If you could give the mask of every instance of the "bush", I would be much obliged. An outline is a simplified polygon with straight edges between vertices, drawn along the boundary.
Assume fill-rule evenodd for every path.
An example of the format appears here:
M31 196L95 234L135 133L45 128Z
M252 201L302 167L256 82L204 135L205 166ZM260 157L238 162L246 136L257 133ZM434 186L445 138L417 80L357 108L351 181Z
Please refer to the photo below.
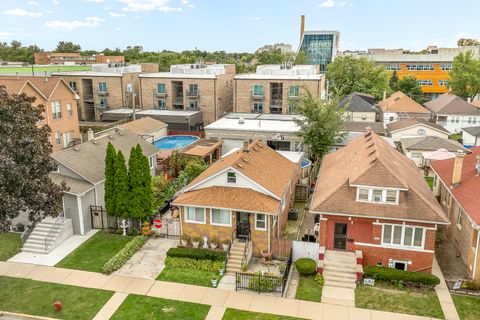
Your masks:
M313 259L307 258L299 258L295 263L295 265L298 271L301 275L312 275L316 273L317 271L316 263Z
M465 288L470 290L479 291L480 289L480 280L473 281L473 280L471 281L464 281L462 284L462 288Z
M165 258L165 265L173 268L192 269L205 271L218 272L218 270L223 268L224 266L223 262L219 261L215 261L203 259L198 260L189 258L169 257Z
M376 279L376 280L390 282L396 284L403 283L408 285L417 286L424 286L433 287L439 284L440 282L439 278L433 275L427 273L417 272L412 272L383 267L375 266L366 266L364 269L364 277Z
M317 276L316 274L314 281L315 279L315 282L319 284L321 286L325 285L324 284L324 278L322 274L318 273L317 272Z
M278 284L280 283L281 279L281 278L272 274L266 273L267 274L263 274L260 272L256 272L250 279L248 284L248 288L251 290L259 292L275 292Z
M102 268L102 273L107 274L107 275L121 268L140 248L144 245L148 238L144 236L137 236L129 242L114 256L110 260L106 262Z
M172 248L167 251L167 257L188 258L198 260L208 260L224 262L226 258L226 252L222 251L214 251L206 249L186 248Z

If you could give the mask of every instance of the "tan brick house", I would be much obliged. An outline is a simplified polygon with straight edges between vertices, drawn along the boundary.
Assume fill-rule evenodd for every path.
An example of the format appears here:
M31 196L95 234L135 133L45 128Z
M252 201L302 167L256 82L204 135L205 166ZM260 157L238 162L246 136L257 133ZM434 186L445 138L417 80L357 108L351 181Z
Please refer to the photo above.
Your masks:
M20 94L24 93L28 96L35 97L34 106L45 106L44 119L41 124L46 124L51 128L52 132L50 139L54 152L70 147L77 143L80 143L80 137L77 106L77 96L63 80L58 78L42 77L15 78L11 77L0 78L0 86L5 86L8 94Z
M233 109L233 92L235 69L235 65L231 64L215 64L211 65L203 64L186 64L182 65L172 65L169 72L144 73L139 76L141 93L140 98L142 107L146 109L185 110L195 111L200 110L203 114L203 122L206 125L215 121Z
M257 67L256 73L246 74L239 74L235 76L234 101L234 112L256 113L295 114L294 105L295 101L297 101L304 90L308 89L311 94L324 98L325 96L325 77L319 73L318 67L311 65L298 65L294 66L274 65L262 65Z
M327 249L327 257L329 250L353 252L360 250L363 254L363 265L381 265L404 270L430 272L435 249L435 236L438 225L449 225L448 219L413 162L391 147L383 138L368 130L367 132L353 140L345 147L324 157L322 162L310 208L310 214L319 215L319 244Z
M214 237L220 241L234 239L251 241L253 254L258 257L262 251L271 251L271 243L273 239L278 239L288 217L288 211L294 200L294 190L300 171L300 164L292 162L259 140L249 143L245 142L244 147L232 152L216 161L204 172L187 186L184 191L172 204L180 208L182 234L191 237L206 237L210 239Z

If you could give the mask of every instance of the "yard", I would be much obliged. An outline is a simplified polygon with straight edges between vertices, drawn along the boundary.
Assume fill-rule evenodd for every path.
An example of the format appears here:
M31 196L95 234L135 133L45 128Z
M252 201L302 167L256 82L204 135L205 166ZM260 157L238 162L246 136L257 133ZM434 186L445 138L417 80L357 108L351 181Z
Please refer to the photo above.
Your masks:
M401 313L438 318L444 318L438 298L434 290L424 289L416 289L400 288L377 281L374 286L364 285L359 285L355 291L355 307L362 308Z
M480 319L480 297L474 297L458 295L451 295L456 308L461 320L473 320Z
M36 75L44 75L45 72L54 72L75 71L91 71L91 66L77 66L79 65L73 66L53 65L51 66L34 66L33 68ZM13 74L17 73L21 73L26 74L24 73L32 74L32 66L26 66L24 67L0 67L0 74L10 73Z
M222 319L225 320L294 320L299 318L271 314L267 314L233 309L227 308Z
M135 295L129 295L117 310L111 318L113 320L148 319L174 320L178 319L193 320L201 320L205 319L211 306L207 305L179 301Z
M432 188L433 190L434 177L425 177L425 179L431 190Z
M158 280L196 285L210 287L212 288L211 279L214 275L218 277L218 273L215 272L191 269L175 268L173 267L166 266L157 278Z
M298 219L296 220L287 220L287 222L282 232L282 238L287 239L293 240L297 240L297 238L298 232L302 223L305 212L304 208L305 206L305 202L297 201L296 203L295 201L293 208L296 208L298 211Z
M315 279L316 276L300 276L298 285L295 297L295 299L311 301L316 302L320 302L321 300L323 288L323 284L318 283Z
M67 256L55 266L59 267L97 272L101 272L103 265L128 243L133 237L114 234L109 234L105 232L98 232L79 247Z
M101 290L84 288L73 286L49 283L30 280L4 277L0 276L0 310L11 312L48 317L65 319L86 320L92 319L95 315L112 296L113 292ZM63 303L63 310L59 312L54 311L53 303L58 300Z
M6 261L10 258L16 254L20 252L22 245L21 238L20 240L21 233L6 232L4 233L0 233L0 261Z

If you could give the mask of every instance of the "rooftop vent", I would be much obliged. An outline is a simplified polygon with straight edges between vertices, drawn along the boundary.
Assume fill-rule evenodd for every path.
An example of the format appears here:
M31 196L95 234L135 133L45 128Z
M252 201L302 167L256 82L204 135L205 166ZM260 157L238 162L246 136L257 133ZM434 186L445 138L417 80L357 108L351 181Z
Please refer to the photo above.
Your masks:
M244 167L239 163L237 163L237 166L240 168Z
M244 124L245 122L243 117L240 117L238 120L238 124Z
M253 147L253 150L258 152L259 151L257 147Z
M400 97L397 97L393 100L396 101L400 100Z
M242 158L242 161L246 163L248 163L248 160L246 158Z

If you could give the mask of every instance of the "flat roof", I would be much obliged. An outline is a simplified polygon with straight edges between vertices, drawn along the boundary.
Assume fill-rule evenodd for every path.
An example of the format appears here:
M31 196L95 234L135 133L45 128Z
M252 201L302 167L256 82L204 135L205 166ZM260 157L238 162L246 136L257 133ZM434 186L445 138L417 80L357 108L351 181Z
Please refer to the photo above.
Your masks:
M136 114L143 115L158 115L181 116L191 116L200 113L200 111L196 111L176 110L168 110L146 109L136 109ZM117 109L105 111L104 110L103 114L129 114L133 113L133 110L128 108L119 108L121 109Z
M240 118L247 119L268 120L290 121L295 121L293 120L304 118L300 115L278 114L273 114L251 113L236 113L232 112L224 116L224 118L238 119Z
M323 76L322 74L313 74L307 75L303 74L291 75L281 75L272 74L268 75L264 74L248 73L250 74L243 74L235 75L235 77L233 78L240 80L257 79L261 80L264 79L266 80L271 79L282 80L280 79L287 80L321 80Z
M241 131L274 132L289 132L294 133L299 131L300 127L292 120L279 120L257 119L252 119L244 118L243 121L239 118L232 118L224 117L206 126L204 130L224 130Z
M67 76L88 77L121 77L126 73L124 72L117 73L113 72L104 72L84 71L78 71L76 72L52 72L51 75L54 76Z
M141 74L140 73L139 78L175 78L182 79L180 78L199 79L216 79L217 75L215 74L186 74L182 73L162 72L158 72L156 73L147 73Z
M304 152L288 151L286 151L276 150L276 152L283 156L294 163L299 163L304 155Z

